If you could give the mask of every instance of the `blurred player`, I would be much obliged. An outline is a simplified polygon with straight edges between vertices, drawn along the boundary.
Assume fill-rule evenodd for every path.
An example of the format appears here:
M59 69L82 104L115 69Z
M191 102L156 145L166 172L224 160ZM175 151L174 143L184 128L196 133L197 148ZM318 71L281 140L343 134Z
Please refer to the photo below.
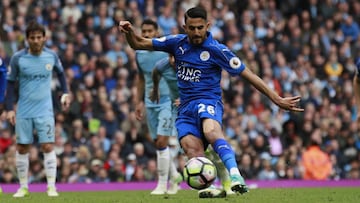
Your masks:
M5 92L6 88L7 81L6 79L6 75L7 69L4 61L0 58L0 115L1 115L4 109Z
M144 103L146 108L146 118L151 137L155 142L155 146L157 150L157 160L158 182L157 187L150 193L153 195L176 194L178 189L177 186L181 176L177 171L173 161L170 156L170 151L168 146L169 142L169 138L172 134L172 124L173 122L171 112L171 102L169 94L169 88L164 80L160 80L160 93L159 102L155 103L150 100L150 93L153 87L152 75L152 71L156 63L167 56L168 54L164 52L140 50L136 52L136 60L139 70L137 88L138 92L137 93L136 116L138 120L142 120L144 116ZM158 27L157 23L151 20L144 20L141 26L141 30L143 38L155 38L158 34ZM170 174L170 186L167 190L167 185Z
M176 68L180 98L180 103L176 125L179 141L188 158L204 156L204 149L210 143L214 150L219 156L228 170L232 181L231 185L231 189L235 192L242 194L248 192L248 189L236 163L235 154L232 148L225 139L221 128L223 112L222 94L222 90L220 85L222 68L234 76L240 75L279 106L284 109L295 111L304 111L296 105L301 100L299 96L282 98L276 92L269 88L263 80L253 73L243 64L239 58L224 45L213 39L211 33L207 31L210 25L207 19L207 13L205 9L201 7L194 7L186 11L184 16L185 24L183 27L186 34L170 35L165 37L150 39L144 38L135 34L129 21L121 21L119 24L120 31L125 33L126 38L131 47L134 49L165 51L175 56Z
M6 66L4 61L0 58L0 117L2 114L4 109L4 105L5 93L7 81L6 78L6 73L7 71ZM0 195L2 192L2 190L0 186Z
M53 197L59 196L55 187L56 177L57 161L55 152L53 146L55 139L55 126L51 88L52 72L55 71L61 86L63 94L61 98L61 103L64 111L69 107L70 101L64 71L58 56L48 48L44 48L44 44L46 40L44 27L32 20L26 28L26 37L29 47L15 53L11 58L9 71L7 79L8 80L6 102L7 118L12 125L15 125L16 139L17 144L16 161L17 174L20 182L20 187L12 197L23 197L29 195L28 186L29 156L29 149L34 139L33 133L35 129L44 157L44 165L47 181L47 195ZM15 101L15 91L14 87L17 80L19 87L16 115L13 108Z
M359 57L356 61L356 72L353 81L354 92L357 108L357 118L358 128L360 128L360 59Z

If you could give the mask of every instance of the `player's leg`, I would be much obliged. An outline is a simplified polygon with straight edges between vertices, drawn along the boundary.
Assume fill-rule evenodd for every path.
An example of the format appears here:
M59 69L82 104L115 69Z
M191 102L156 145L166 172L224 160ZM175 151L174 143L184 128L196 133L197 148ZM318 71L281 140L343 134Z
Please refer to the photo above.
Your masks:
M212 148L210 144L205 151L205 156L212 161L215 165L217 169L218 175L222 184L222 189L217 188L215 185L212 185L208 188L201 190L199 190L199 197L202 198L211 198L226 197L226 195L230 195L235 194L231 189L231 180L229 174L222 161L216 153Z
M169 147L171 147L170 156L170 162L169 175L170 179L169 183L168 194L176 194L178 191L180 187L180 185L179 185L183 180L182 174L179 173L177 169L176 162L176 157L179 151L179 144L177 140L177 131L175 125L175 121L177 117L178 108L176 106L172 106L172 110L171 129L171 137L169 137Z
M215 100L201 100L198 105L198 113L200 118L202 122L202 130L206 139L212 146L215 152L217 153L227 169L230 175L232 181L231 185L231 189L235 192L243 194L243 193L248 192L248 189L243 178L240 173L236 163L235 154L230 144L226 141L221 128L223 111L223 107L222 104Z
M181 138L180 142L183 149L188 158L190 159L194 157L203 157L205 156L204 151L204 146L202 140L197 137L193 135L188 135ZM226 197L226 192L223 190L218 189L213 185L209 186L211 187L201 190L199 190L198 193L200 198L221 198Z
M169 175L170 179L169 183L170 183L168 190L168 194L176 194L178 191L180 187L179 185L183 180L183 179L182 175L178 172L177 167L175 162L178 152L179 152L177 138L173 136L169 138L169 148L171 148L170 151L170 162Z
M157 187L150 193L154 195L159 195L166 194L167 192L167 184L169 177L170 157L170 153L169 149L167 145L168 141L168 136L161 136L159 135L155 143L157 150L157 164L158 178L158 182Z
M200 117L197 117L198 109L197 110L198 105L197 101L192 101L185 107L179 109L179 113L176 122L176 126L178 134L178 139L180 140L180 144L186 155L190 159L194 157L204 157L204 139L203 135L201 131L202 125ZM204 190L199 190L198 192L200 198L210 198L225 197L227 193L223 190L218 190L212 186ZM206 192L210 190L212 192Z
M225 190L227 195L230 195L235 194L231 189L231 180L230 175L219 156L217 154L213 149L211 145L209 145L205 152L205 156L213 162L217 168L218 176L221 182L223 190Z
M32 119L27 119L17 118L15 128L16 135L17 149L15 157L16 161L16 165L17 173L20 185L20 187L17 191L17 192L12 196L17 198L20 197L24 197L29 195L28 186L28 182L29 160L29 150L30 146L33 142L33 133L32 135L33 130Z
M157 109L151 108L147 108L147 120L150 133L152 137L155 142L156 151L157 155L157 160L158 182L156 188L150 193L153 195L162 195L167 193L167 184L169 176L170 158L170 152L168 147L168 143L169 135L171 134L171 130L167 128L169 128L169 122L171 118L171 105L170 101L168 105Z
M40 145L41 143L41 149L43 153L44 157L44 167L47 180L47 195L51 197L55 197L59 196L55 186L57 170L57 161L56 154L53 148L54 148L55 136L55 127L54 118L52 117L42 117L34 119L35 127L37 129L39 140Z
M231 189L235 192L243 194L249 191L242 176L241 175L236 163L235 154L231 146L225 139L222 133L220 125L216 120L210 119L203 119L203 127L205 136L214 149L214 150L219 156L222 161L229 172L232 183L231 184Z

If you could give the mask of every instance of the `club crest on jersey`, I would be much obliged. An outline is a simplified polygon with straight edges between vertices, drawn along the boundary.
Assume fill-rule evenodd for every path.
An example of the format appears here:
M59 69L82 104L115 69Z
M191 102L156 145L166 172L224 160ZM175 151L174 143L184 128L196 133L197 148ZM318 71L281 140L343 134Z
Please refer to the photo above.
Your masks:
M46 64L45 66L46 70L51 71L53 67L51 64Z
M232 57L229 62L230 67L234 69L238 69L241 65L242 64L241 60L237 57Z
M206 61L209 60L210 56L210 53L207 51L203 51L202 53L201 51L200 58L202 61Z

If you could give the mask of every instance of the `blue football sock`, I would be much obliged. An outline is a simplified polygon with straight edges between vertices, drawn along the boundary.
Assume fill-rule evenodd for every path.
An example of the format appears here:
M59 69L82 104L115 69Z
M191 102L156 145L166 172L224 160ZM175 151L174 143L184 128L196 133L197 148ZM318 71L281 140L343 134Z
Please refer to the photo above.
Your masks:
M230 169L235 168L237 168L237 162L236 164L235 154L231 147L227 142L226 140L222 139L217 139L213 145L214 151L218 154L220 158L223 162L225 166L228 170L230 173Z

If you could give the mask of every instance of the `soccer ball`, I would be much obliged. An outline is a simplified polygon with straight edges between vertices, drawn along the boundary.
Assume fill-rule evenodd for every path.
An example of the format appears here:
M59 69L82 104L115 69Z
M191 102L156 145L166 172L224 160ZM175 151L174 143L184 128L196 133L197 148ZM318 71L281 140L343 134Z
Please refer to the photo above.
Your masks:
M184 178L187 183L191 188L199 190L204 189L210 186L215 180L217 176L217 171L215 165L208 159L204 157L194 157L192 158L186 162L183 172Z

